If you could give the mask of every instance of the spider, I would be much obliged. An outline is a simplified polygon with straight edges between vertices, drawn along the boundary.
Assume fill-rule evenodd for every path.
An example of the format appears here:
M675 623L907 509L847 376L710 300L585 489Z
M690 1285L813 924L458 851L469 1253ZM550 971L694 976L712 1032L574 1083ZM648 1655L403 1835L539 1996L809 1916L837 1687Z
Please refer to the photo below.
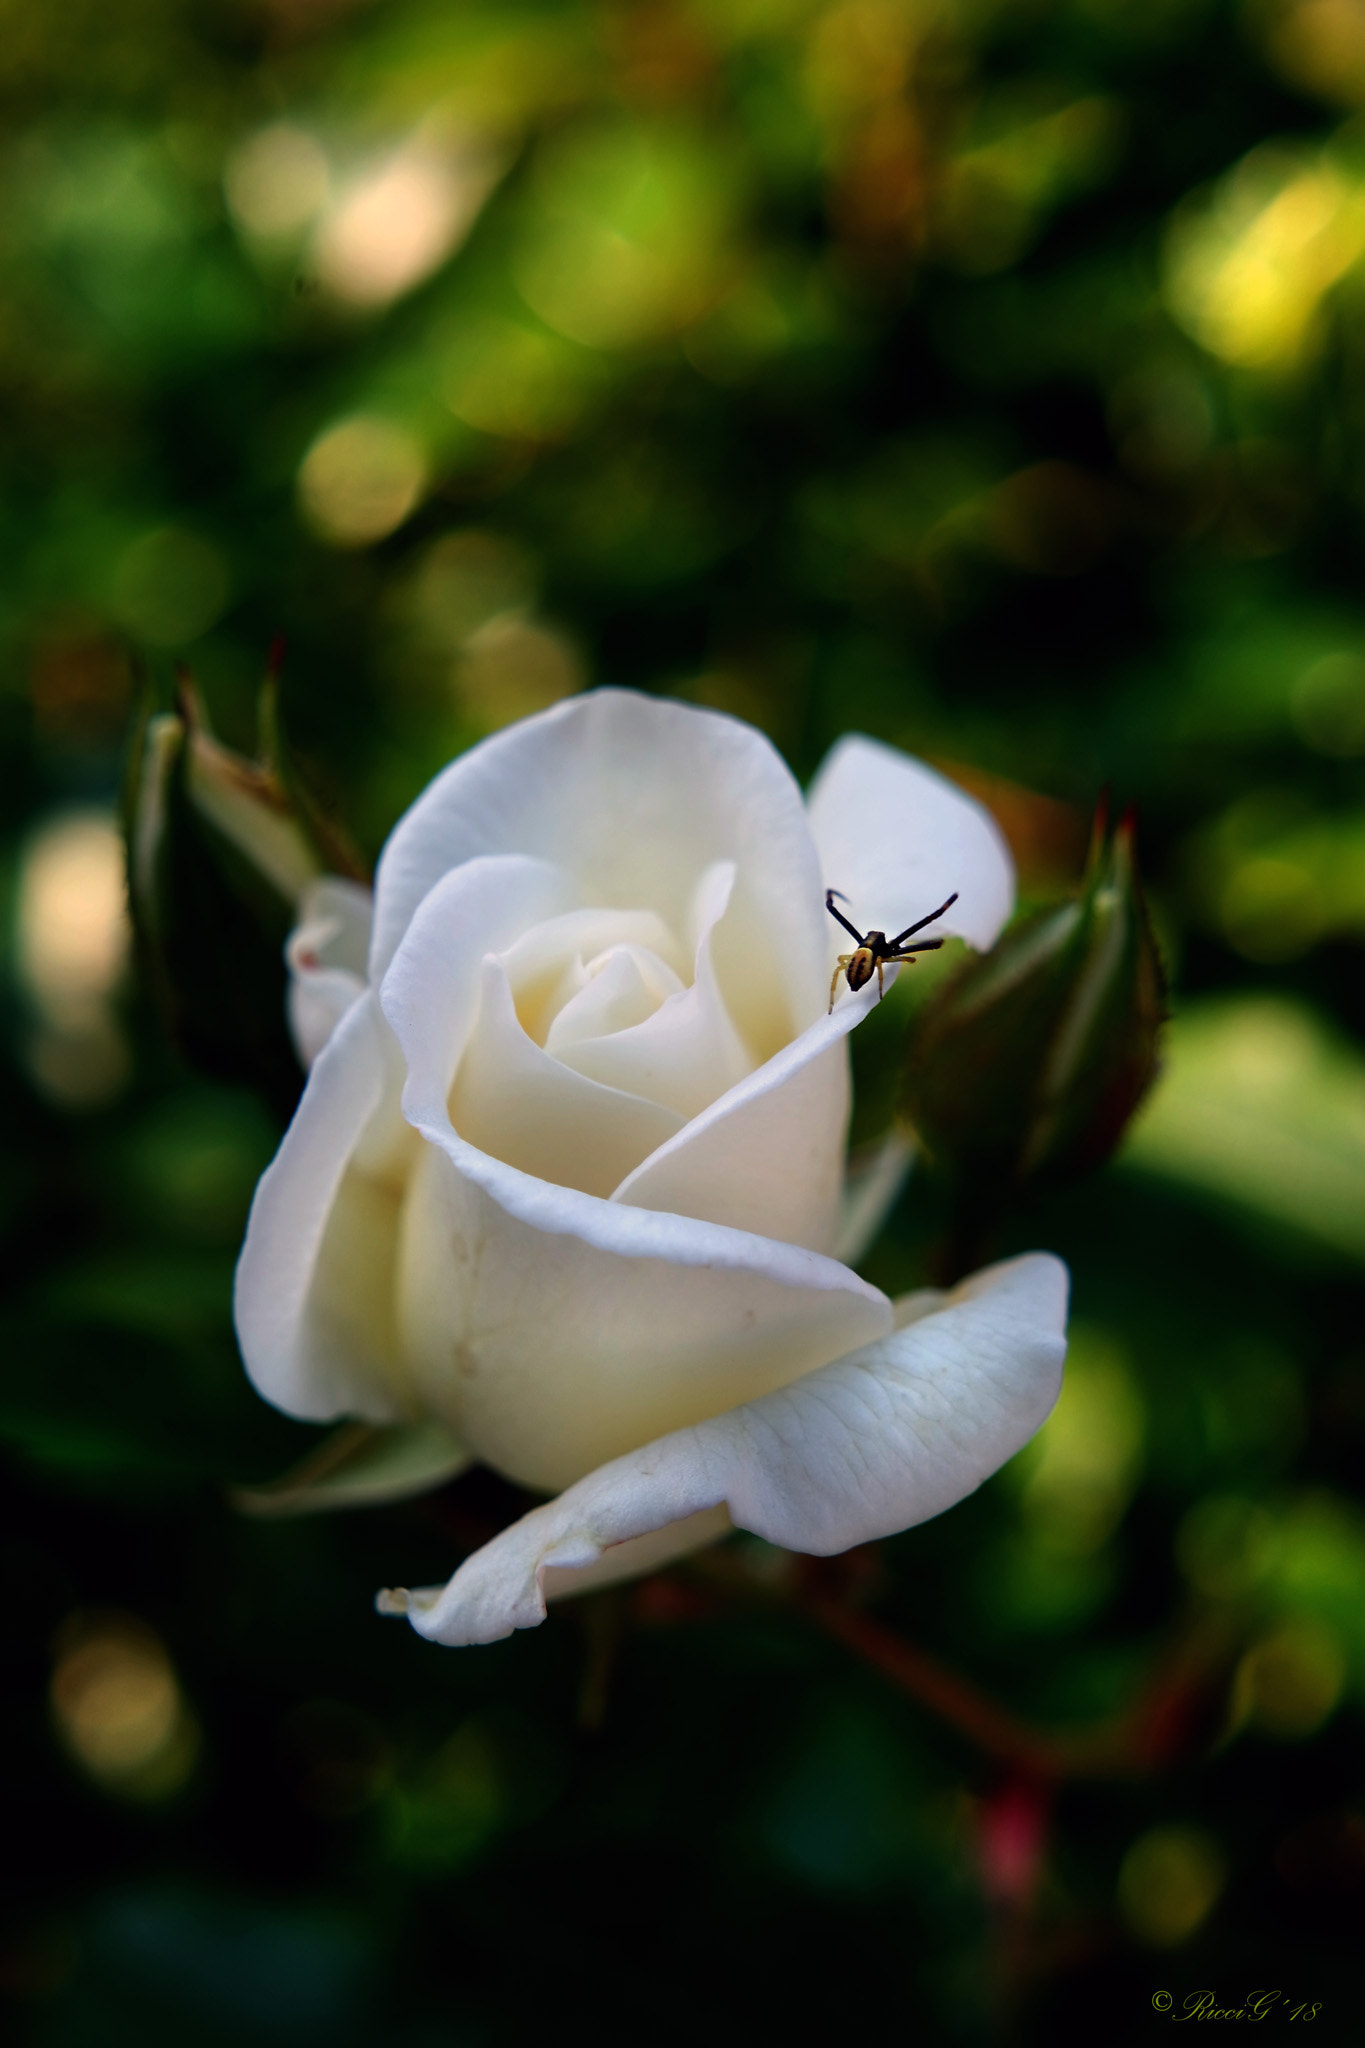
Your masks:
M826 909L857 942L857 951L839 957L831 985L829 1008L831 1012L840 973L844 974L850 990L855 991L868 983L875 969L879 985L879 999L884 996L883 965L904 962L914 963L913 956L922 951L939 949L945 943L942 938L928 939L908 948L905 943L912 935L942 916L959 897L956 891L936 910L907 927L891 940L880 929L861 934L835 906L833 899L847 900L840 891L828 887L826 891Z

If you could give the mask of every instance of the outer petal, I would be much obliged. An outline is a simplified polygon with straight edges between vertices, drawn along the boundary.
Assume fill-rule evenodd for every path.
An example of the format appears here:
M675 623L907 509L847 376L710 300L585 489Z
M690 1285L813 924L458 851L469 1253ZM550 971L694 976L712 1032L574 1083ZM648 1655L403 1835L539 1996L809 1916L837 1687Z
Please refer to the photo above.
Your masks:
M849 917L862 931L874 926L892 935L927 914L955 890L959 900L925 935L956 934L982 950L991 946L1013 910L1015 869L1005 841L989 812L954 784L897 750L854 734L841 739L828 755L811 788L808 801L811 827L820 851L824 883L845 893ZM845 940L829 953L847 949Z
M255 1194L236 1282L235 1315L244 1361L260 1393L287 1412L316 1421L350 1413L379 1424L414 1419L422 1412L407 1383L395 1322L401 1203L420 1143L398 1110L404 1074L401 1053L374 993L366 993L347 1010L317 1059L292 1124ZM507 944L528 921L563 909L572 892L564 877L547 863L514 859L473 862L439 885L415 922L418 945L430 938L424 956L428 985L409 992L425 1018L443 1096L448 1089L477 1003L477 964L485 952Z
M418 1411L438 1418L486 1462L528 1486L557 1489L635 1444L775 1387L886 1331L892 1319L889 1301L843 1266L792 1246L674 1215L649 1213L541 1182L466 1146L448 1126L423 1125L428 1139L404 1211L399 1284L400 1337Z
M734 905L718 935L717 968L733 1017L756 1059L763 1059L820 1013L827 987L825 918L818 864L798 786L773 746L753 729L714 712L622 691L597 690L509 728L465 753L439 776L395 828L379 865L370 980L380 982L420 904L442 875L479 855L517 853L552 861L573 873L581 902L655 910L679 933L686 931L691 892L699 876L717 860L734 860L738 875Z
M300 901L300 920L285 947L289 972L288 1015L291 1034L303 1065L310 1067L342 1016L363 993L372 919L372 898L369 889L340 877L326 876L310 885Z
M819 1369L781 1390L621 1457L513 1525L466 1562L444 1589L380 1596L384 1611L405 1611L420 1634L450 1645L492 1641L544 1619L544 1575L590 1568L614 1545L632 1542L725 1503L735 1524L783 1546L823 1555L909 1527L941 1512L972 1491L1036 1431L1056 1401L1065 1351L1066 1270L1048 1254L1033 1254L984 1270L948 1296L920 1295L903 1305L909 1321L896 1333Z
M235 1319L244 1362L259 1391L276 1406L305 1419L324 1420L349 1412L379 1423L405 1416L393 1319L393 1274L403 1170L415 1143L397 1116L397 1050L374 995L366 994L347 1011L313 1066L304 1095L279 1151L256 1189L236 1278Z

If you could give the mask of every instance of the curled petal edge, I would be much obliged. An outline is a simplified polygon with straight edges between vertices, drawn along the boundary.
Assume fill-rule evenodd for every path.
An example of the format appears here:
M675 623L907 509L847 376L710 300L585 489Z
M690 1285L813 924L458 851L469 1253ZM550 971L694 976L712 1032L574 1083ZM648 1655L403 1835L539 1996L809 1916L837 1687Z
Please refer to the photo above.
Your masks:
M1034 1253L985 1269L946 1296L920 1295L905 1305L909 1320L899 1330L768 1395L612 1461L513 1525L467 1560L444 1588L382 1592L379 1611L406 1614L418 1634L451 1647L496 1641L545 1619L547 1591L567 1590L570 1575L593 1569L614 1549L692 1520L725 1508L732 1524L788 1548L825 1556L913 1526L955 1505L1019 1449L1045 1421L1061 1388L1068 1286L1066 1268L1050 1254Z

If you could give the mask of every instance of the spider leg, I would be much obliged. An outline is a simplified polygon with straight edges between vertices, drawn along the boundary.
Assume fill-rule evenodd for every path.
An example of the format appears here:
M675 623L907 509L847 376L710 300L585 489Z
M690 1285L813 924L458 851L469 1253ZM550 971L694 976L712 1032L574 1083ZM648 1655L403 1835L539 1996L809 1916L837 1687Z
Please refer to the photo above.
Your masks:
M888 961L905 962L910 961L913 965L913 956L923 951L940 949L946 942L942 939L924 940L911 947L891 950L885 956Z
M876 958L876 967L879 989L879 1001L884 1000L883 958L879 953Z
M943 915L958 898L959 892L955 891L938 909L908 926L891 941L891 950L901 950L905 940Z
M831 899L837 892L831 889L826 890L826 908L830 913L850 935L854 937L860 947L865 943L863 936L840 911L835 908Z
M840 955L832 978L829 1003L829 1011L832 1012L838 981L841 973L846 973L847 966L854 955Z

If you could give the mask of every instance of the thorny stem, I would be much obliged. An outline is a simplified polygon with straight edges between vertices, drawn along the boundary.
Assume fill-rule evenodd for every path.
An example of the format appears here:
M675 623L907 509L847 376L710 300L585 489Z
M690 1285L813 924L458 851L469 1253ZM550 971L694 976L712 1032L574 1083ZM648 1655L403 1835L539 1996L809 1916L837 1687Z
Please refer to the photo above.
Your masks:
M954 1671L874 1619L825 1595L809 1594L800 1602L805 1613L829 1634L905 1692L989 1754L1041 1779L1061 1776L1059 1748L1053 1738L1035 1730Z
M1218 1695L1217 1681L1226 1663L1228 1644L1206 1632L1191 1634L1173 1644L1157 1662L1134 1702L1117 1714L1076 1730L1050 1731L1034 1727L956 1671L852 1603L848 1576L820 1561L808 1560L785 1587L760 1587L746 1577L743 1590L790 1605L988 1756L1043 1785L1066 1780L1142 1776L1160 1771L1207 1731L1208 1709ZM693 1561L709 1580L737 1593L742 1584L729 1562L714 1556Z

